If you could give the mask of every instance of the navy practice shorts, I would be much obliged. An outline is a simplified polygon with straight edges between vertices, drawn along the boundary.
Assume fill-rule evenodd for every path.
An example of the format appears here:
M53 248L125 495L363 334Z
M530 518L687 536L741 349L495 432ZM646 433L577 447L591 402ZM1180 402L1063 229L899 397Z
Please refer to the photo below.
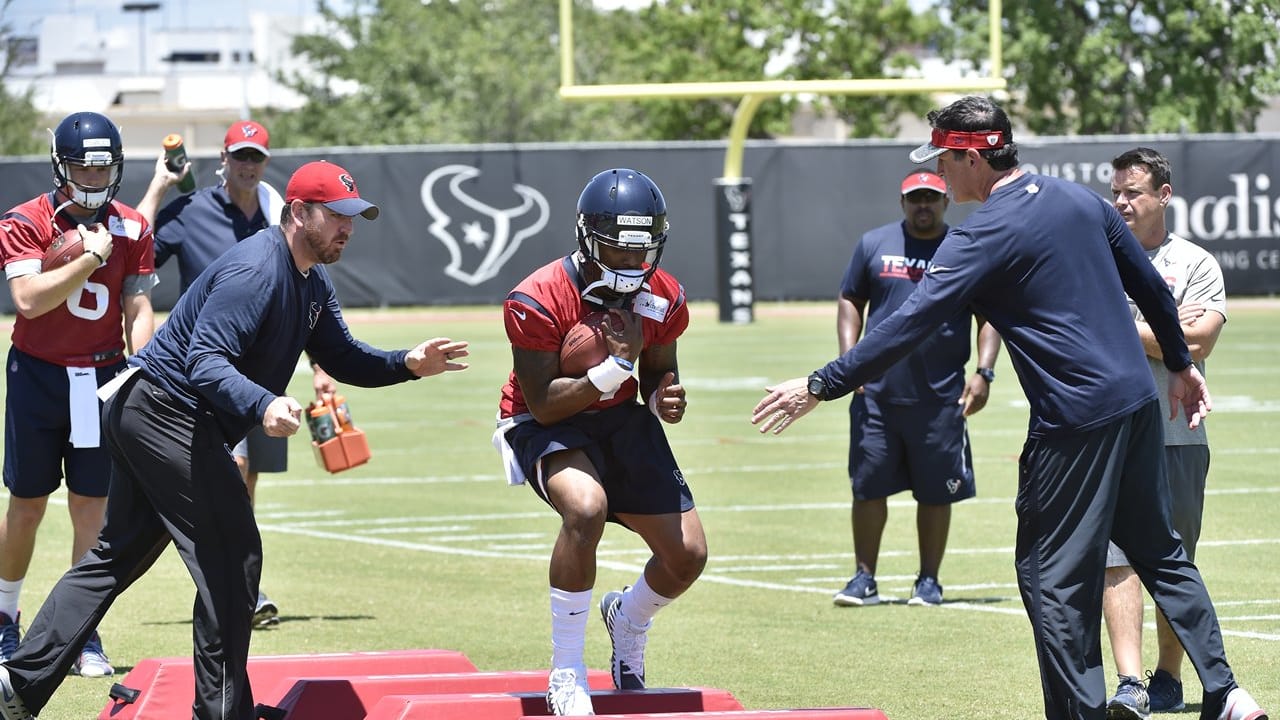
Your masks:
M645 406L627 403L597 412L579 414L552 426L543 426L532 420L518 424L504 435L527 478L527 482L542 499L550 505L538 467L544 457L555 452L571 449L581 449L596 469L608 501L610 521L617 522L615 513L655 515L681 513L694 508L693 497L677 464L660 422Z
M233 455L249 459L249 473L276 473L287 471L288 457L288 437L274 437L266 435L264 428L259 424L250 429L246 437L233 448Z
M89 497L107 497L111 473L111 458L105 447L73 448L70 441L69 381L66 367L49 363L11 347L6 367L5 444L3 471L4 482L14 496L24 498L44 497L54 492L61 484L64 468L68 490ZM96 369L98 387L107 382L127 365L122 356L118 363Z
M910 489L916 502L935 505L949 504L973 497L976 493L971 454L962 406L957 403L945 403L941 405L895 405L878 402L860 393L855 395L850 405L850 445L848 470L854 498L858 500L880 499Z

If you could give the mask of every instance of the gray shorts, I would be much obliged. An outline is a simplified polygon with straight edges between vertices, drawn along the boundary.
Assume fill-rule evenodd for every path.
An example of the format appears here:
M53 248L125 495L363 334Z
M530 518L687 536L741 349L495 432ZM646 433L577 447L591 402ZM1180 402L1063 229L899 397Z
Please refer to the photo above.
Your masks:
M1166 466L1171 495L1172 525L1181 537L1189 559L1194 561L1196 547L1201 530L1206 480L1210 462L1210 453L1208 445L1178 445L1165 447ZM1109 543L1106 564L1107 568L1129 566L1128 559L1114 543Z
M288 437L268 437L261 425L253 427L246 437L232 449L232 455L238 458L249 458L249 473L274 472L283 472L287 471L288 445Z

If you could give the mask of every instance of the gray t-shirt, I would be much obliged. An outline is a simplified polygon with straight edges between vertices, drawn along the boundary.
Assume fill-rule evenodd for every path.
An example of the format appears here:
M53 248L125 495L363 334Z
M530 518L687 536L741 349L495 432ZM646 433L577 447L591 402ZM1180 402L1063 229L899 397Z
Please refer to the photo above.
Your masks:
M1216 312L1227 318L1224 280L1219 266L1212 254L1195 244L1174 234L1170 234L1158 248L1147 252L1154 266L1168 284L1177 306L1192 302L1202 304L1208 312ZM1148 357L1148 361L1156 383L1161 410L1165 419L1165 445L1208 445L1205 423L1201 423L1197 430L1190 430L1180 412L1172 421L1168 420L1170 412L1167 390L1168 372L1161 360ZM1131 299L1129 305L1135 321L1143 321L1143 316ZM1203 361L1195 363L1201 373L1205 374L1205 365Z

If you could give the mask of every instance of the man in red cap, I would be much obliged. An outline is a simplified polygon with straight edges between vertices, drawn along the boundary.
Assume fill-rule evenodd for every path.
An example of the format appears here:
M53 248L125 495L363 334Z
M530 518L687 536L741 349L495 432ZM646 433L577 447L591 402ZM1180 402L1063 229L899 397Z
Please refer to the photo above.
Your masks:
M850 407L850 442L848 470L853 496L851 515L856 567L854 576L833 598L839 606L877 605L880 601L875 575L881 539L888 518L887 497L910 488L917 503L916 521L920 562L908 605L937 606L943 601L938 576L948 537L952 505L977 494L965 418L985 407L1000 345L999 335L979 317L977 370L965 380L965 365L969 358L972 312L961 312L882 377L868 382L854 394ZM900 185L900 203L905 219L868 231L857 244L842 283L838 304L837 337L842 355L856 344L864 329L869 332L913 293L948 228L942 217L948 205L946 181L930 171L909 173Z
M270 135L264 126L250 119L232 123L226 132L219 171L221 183L177 197L156 215L160 202L171 187L176 186L191 169L190 163L179 172L169 171L162 152L156 163L154 175L146 193L138 205L139 212L154 222L153 237L157 268L174 256L179 263L181 291L185 291L211 262L243 239L278 222L283 202L279 192L262 180L270 159ZM269 437L259 428L254 428L232 451L244 478L251 502L255 500L259 473L282 473L288 469L288 439L281 437ZM254 621L257 628L279 623L279 607L263 592L258 598ZM332 378L313 362L313 388L317 397L337 390Z
M384 351L354 340L345 324L326 265L337 261L352 238L355 215L374 220L380 210L360 196L354 177L335 163L313 162L302 166L289 181L279 225L257 232L215 260L179 300L168 319L116 379L103 388L103 434L114 464L106 524L97 544L53 588L16 654L0 667L0 719L27 720L46 705L96 625L119 594L148 570L168 543L175 546L198 590L193 608L195 720L250 720L256 716L246 668L262 559L261 538L241 476L227 449L257 425L270 436L287 437L299 431L303 405L284 393L304 349L343 382L366 387L383 386L467 368L468 343L437 337L408 350Z

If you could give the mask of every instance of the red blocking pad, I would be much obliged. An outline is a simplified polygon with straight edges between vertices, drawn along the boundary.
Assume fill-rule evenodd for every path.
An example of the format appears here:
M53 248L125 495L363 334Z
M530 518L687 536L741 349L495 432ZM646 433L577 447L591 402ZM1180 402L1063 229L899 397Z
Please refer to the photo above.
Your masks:
M689 712L610 714L616 720L804 720L887 720L886 716L878 709L860 708L834 707L826 708L774 710ZM523 718L534 718L542 716L532 715Z
M396 695L383 697L364 720L513 720L525 716L545 716L549 714L546 705L545 692L524 692L506 694ZM742 710L742 706L732 694L724 690L708 688L651 688L638 691L596 690L591 693L594 708L597 715L645 712L653 713L692 712L702 715L706 711Z
M412 673L457 673L475 671L476 667L464 654L451 650L426 649L419 650L259 656L249 658L247 668L256 703L271 704L273 699L262 693L272 690L283 678ZM132 703L112 699L98 716L99 720L170 720L190 715L195 693L192 657L144 658L118 683L141 692Z
M285 711L287 720L364 720L371 709L385 697L393 695L425 695L463 693L507 693L529 691L544 695L547 687L549 670L410 674L312 678L290 678L282 680L271 694L279 696L279 702L263 700ZM602 670L588 670L588 686L593 689L612 689L611 674Z

